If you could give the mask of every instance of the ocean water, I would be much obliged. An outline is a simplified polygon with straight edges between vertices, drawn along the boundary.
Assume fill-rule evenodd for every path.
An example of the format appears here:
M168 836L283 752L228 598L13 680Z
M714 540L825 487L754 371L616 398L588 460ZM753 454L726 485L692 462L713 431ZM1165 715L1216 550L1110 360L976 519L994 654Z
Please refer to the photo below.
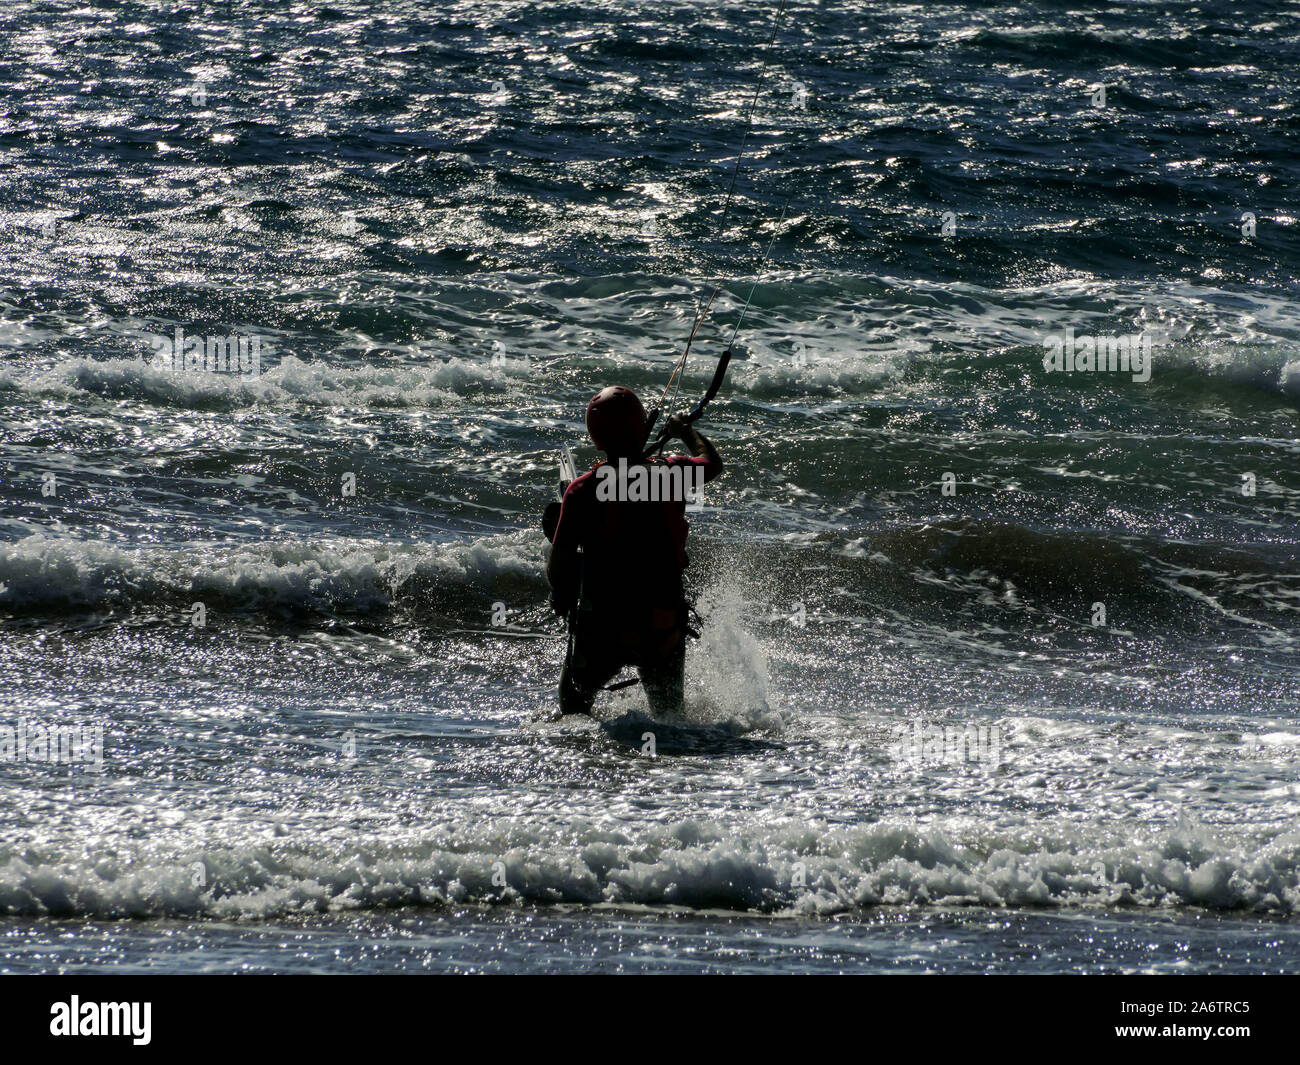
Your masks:
M0 14L0 971L582 971L1293 972L1300 968L1300 315L1297 309L1300 3L812 3L239 2L9 0ZM539 513L555 492L557 448L593 462L580 417L591 392L618 381L657 401L699 306L720 285L673 403L695 402L753 290L724 389L702 423L729 465L692 518L690 578L703 619L681 720L653 721L636 686L604 697L594 720L552 721L563 631L548 609ZM1045 339L1145 336L1151 372L1047 370ZM218 366L168 366L178 329ZM58 759L42 743L57 728L77 740Z

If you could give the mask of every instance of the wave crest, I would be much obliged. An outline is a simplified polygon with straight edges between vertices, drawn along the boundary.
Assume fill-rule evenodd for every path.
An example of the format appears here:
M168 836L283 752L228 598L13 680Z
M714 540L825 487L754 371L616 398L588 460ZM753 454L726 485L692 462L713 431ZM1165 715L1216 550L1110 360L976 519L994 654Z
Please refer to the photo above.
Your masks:
M450 606L468 590L489 596L512 584L525 586L535 597L544 584L541 535L531 532L498 535L466 543L412 546L351 541L273 542L236 546L187 544L184 548L123 547L92 540L35 535L0 547L0 608L19 613L56 609L121 608L171 604L179 607L203 596L237 610L348 612L369 613L400 605Z
M738 833L712 823L688 821L632 837L622 830L579 824L565 840L519 825L457 839L414 840L399 844L301 845L268 843L240 848L217 848L143 860L20 852L0 856L0 913L23 916L271 918L288 914L440 905L565 904L645 905L824 916L878 906L1197 907L1290 915L1300 908L1300 833L1283 833L1264 843L1219 838L1207 829L1183 827L1111 847L1070 833L1029 832L963 841L939 829L890 823L842 830L802 823Z

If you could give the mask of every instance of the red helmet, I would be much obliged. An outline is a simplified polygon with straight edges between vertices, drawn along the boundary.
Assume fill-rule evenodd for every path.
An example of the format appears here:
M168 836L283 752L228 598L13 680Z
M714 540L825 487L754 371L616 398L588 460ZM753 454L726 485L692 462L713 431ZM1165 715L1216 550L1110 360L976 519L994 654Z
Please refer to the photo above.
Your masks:
M597 393L589 402L586 413L586 426L593 442L598 449L614 454L631 455L644 446L646 433L646 414L640 401L633 391L623 386L609 386Z

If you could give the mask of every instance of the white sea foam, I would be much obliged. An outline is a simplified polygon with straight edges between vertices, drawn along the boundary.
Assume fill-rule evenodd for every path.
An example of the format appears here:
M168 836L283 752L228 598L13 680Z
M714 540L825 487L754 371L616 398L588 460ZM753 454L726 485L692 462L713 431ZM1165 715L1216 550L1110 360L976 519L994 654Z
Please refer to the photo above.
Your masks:
M434 832L384 843L376 840L311 844L285 839L248 845L199 848L168 854L142 846L137 854L118 845L112 858L82 848L61 852L49 847L0 850L0 914L138 917L205 915L227 918L265 918L296 913L444 904L577 903L755 910L792 915L827 915L883 905L934 906L1191 907L1289 915L1300 909L1300 832L1259 840L1186 826L1125 840L1092 839L1073 826L1035 826L1016 833L974 834L894 822L846 828L802 822L738 828L709 822L684 821L632 830L618 822L577 824L566 830L486 823L460 831L454 841Z
M466 393L506 389L512 380L527 374L527 362L517 360L500 363L462 358L422 363L394 358L391 365L338 364L325 360L305 360L288 354L264 357L262 372L256 376L233 373L170 371L141 358L73 359L32 367L10 367L0 379L0 387L35 394L67 396L83 392L183 408L238 407L300 403L315 406L406 407L438 406L458 402Z
M749 606L740 588L732 583L720 581L700 594L697 605L703 620L698 644L692 648L688 665L687 701L693 720L728 726L740 732L758 728L779 732L782 723L780 714L768 706L768 675L766 654L761 644L748 630L743 619Z
M371 610L439 589L489 589L500 578L514 578L541 586L543 540L532 532L497 535L470 542L435 545L393 545L337 539L296 542L265 542L245 545L187 544L181 547L121 546L63 536L33 534L13 543L0 544L0 605L12 609L51 607L110 607L167 601L182 603L209 595L247 609L293 608Z
M752 309L729 380L733 390L761 399L784 395L861 394L895 383L920 359L943 359L947 350L984 355L1025 350L1026 366L1038 365L1044 334L1071 324L1081 332L1104 334L1145 331L1155 336L1154 374L1173 365L1295 396L1300 386L1294 339L1300 332L1300 318L1289 301L1264 293L1245 295L1202 285L1171 283L1132 287L1101 281L1073 279L1025 288L996 288L893 277L794 275L766 286L772 307ZM593 286L569 284L553 297L532 278L508 286L516 298L554 302L557 319L578 324L539 337L528 322L501 326L496 349L485 336L479 354L431 359L432 341L386 344L382 358L369 353L376 343L356 334L337 337L347 359L295 351L295 337L272 337L261 376L169 372L139 358L40 358L2 371L0 387L40 394L98 393L180 408L290 404L377 407L441 406L481 392L506 392L535 375L537 365L520 353L566 359L585 346L587 367L602 360L642 373L648 358L675 354L663 335L665 278L605 278ZM35 349L50 338L26 323L0 320L0 344ZM718 313L738 312L738 298L723 296ZM704 374L708 360L687 370ZM796 306L798 318L786 318L787 308ZM119 328L116 340L132 340ZM509 357L488 358L495 349Z

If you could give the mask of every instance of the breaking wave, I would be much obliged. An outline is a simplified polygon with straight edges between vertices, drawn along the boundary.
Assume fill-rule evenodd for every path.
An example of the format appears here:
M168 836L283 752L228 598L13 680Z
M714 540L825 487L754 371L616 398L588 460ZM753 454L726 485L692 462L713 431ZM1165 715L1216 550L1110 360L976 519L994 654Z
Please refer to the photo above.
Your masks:
M348 612L369 613L400 605L453 606L476 593L486 597L510 588L525 589L531 598L542 595L542 538L536 533L514 533L449 545L393 545L341 540L239 545L193 544L176 547L126 547L66 537L33 535L0 547L0 609L28 613L66 609L108 609L187 604L198 596L239 610Z
M1181 827L1110 844L1086 839L1071 828L978 834L968 838L942 830L891 823L842 829L800 822L739 832L710 822L688 821L635 831L582 823L561 836L510 823L393 843L357 842L305 845L284 839L258 845L197 849L170 855L57 853L33 848L0 852L0 913L25 916L121 918L199 916L229 919L261 919L297 914L413 906L595 904L751 911L790 916L847 913L878 906L975 906L1201 908L1288 916L1300 908L1300 833L1284 832L1261 842L1227 838L1202 827Z

